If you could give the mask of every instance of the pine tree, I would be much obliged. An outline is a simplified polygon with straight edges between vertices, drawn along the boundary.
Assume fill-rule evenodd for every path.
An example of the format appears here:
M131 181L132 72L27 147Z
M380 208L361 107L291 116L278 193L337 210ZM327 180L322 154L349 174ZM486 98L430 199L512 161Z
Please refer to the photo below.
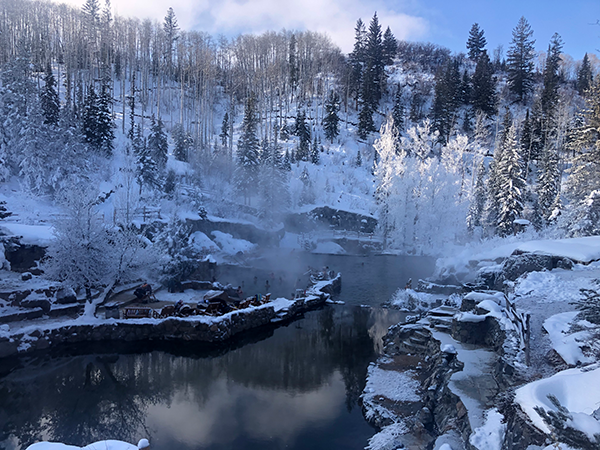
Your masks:
M355 29L355 41L353 51L349 54L350 76L349 84L350 86L350 91L355 100L355 102L358 106L358 102L362 84L363 70L366 64L366 31L365 26L361 19L358 18Z
M359 119L357 134L360 139L365 140L370 132L376 131L375 126L373 120L373 112L368 104L364 103L359 113L358 119Z
M436 80L434 98L431 112L434 129L439 132L440 141L444 143L448 141L451 131L457 120L456 114L459 107L460 99L460 77L458 60L452 58L444 67L440 69L436 75Z
M476 114L478 110L490 117L496 114L496 93L495 80L493 76L493 68L486 51L484 49L478 57L475 72L473 76L472 83L471 102Z
M361 167L362 165L362 158L360 150L358 150L356 159L355 164L356 167Z
M152 153L146 144L145 140L142 135L141 127L138 123L135 128L134 135L132 142L133 151L137 161L137 172L138 182L140 185L140 193L142 186L155 187L159 185L159 168L157 162L154 158Z
M168 143L167 136L164 130L164 126L160 117L157 122L153 114L151 121L151 126L150 133L148 137L147 147L153 160L155 161L158 167L161 172L165 170L168 157Z
M291 164L292 162L290 154L288 149L286 149L284 157L282 163L282 169L288 172L292 171L291 170Z
M242 133L238 141L236 179L236 186L243 196L245 203L249 204L252 196L256 191L256 187L258 183L259 151L259 141L257 135L257 131L258 121L256 115L256 98L253 93L247 98L242 126Z
M327 101L325 105L326 114L323 120L323 127L326 139L330 140L332 144L334 140L339 134L339 118L338 114L340 106L340 100L339 96L336 92L332 90L329 95Z
M102 140L98 133L97 126L100 114L98 104L98 95L97 97L93 84L89 88L83 107L83 111L82 124L84 137L86 142L96 149L100 149L102 145Z
M577 73L577 79L576 86L578 91L580 95L585 95L586 91L589 89L592 84L593 77L592 70L588 55L586 53L583 59L580 67Z
M383 40L382 44L383 48L383 55L384 65L388 66L393 64L393 60L397 52L397 48L398 44L396 39L391 31L389 27L387 27L383 35Z
M485 177L486 170L483 158L476 167L476 179L468 215L466 220L468 229L471 233L476 227L482 226L482 222L484 211L486 198Z
M525 18L521 17L517 25L512 33L513 38L507 56L507 66L509 87L512 93L516 95L519 102L523 102L527 95L531 90L533 86L533 76L535 51L534 47L535 41L532 37L533 32L529 24Z
M499 184L503 187L497 192L497 198L499 206L497 228L501 236L506 236L515 232L515 226L514 221L520 217L523 210L523 199L525 186L525 182L519 148L516 137L516 128L514 124L508 129L503 145L502 155L498 165Z
M560 78L560 55L562 50L563 42L559 35L556 32L552 37L549 45L544 72L544 85L541 97L541 105L543 117L547 128L551 126L550 122L553 120L558 101L558 90Z
M303 186L298 202L299 206L302 206L308 204L313 204L315 200L316 196L315 196L313 184L306 166L305 166L300 176Z
M487 42L484 36L484 31L480 29L478 23L474 23L470 31L466 46L468 50L468 55L470 59L474 61L478 61L483 52Z
M51 125L58 125L60 110L59 98L56 89L56 81L53 75L50 63L48 62L44 78L45 84L41 94L41 106L44 119L44 124Z
M299 138L299 142L297 151L296 156L297 160L308 161L309 159L310 149L311 135L310 130L306 122L306 112L303 110L299 110L297 114L295 125L295 133Z
M405 121L405 109L402 100L402 88L398 83L394 98L394 102L392 112L393 125L398 136L403 129L404 131Z
M101 89L101 93L99 96L95 94L94 86L90 84L84 106L82 122L85 141L91 145L96 150L102 152L106 156L112 155L114 135L114 124L111 113L112 99L109 92L108 84L108 80L103 79Z
M229 116L227 112L226 112L223 118L221 129L221 132L219 136L221 139L221 143L224 148L228 147L227 146L227 142L229 137Z
M166 39L165 60L166 58L167 69L171 74L173 66L173 61L174 45L176 41L179 37L178 34L179 28L175 14L173 8L169 7L163 23L163 30L165 34Z
M311 147L311 163L316 165L320 164L319 145L317 137L315 136L313 143Z
M542 220L542 224L548 224L553 213L554 209L554 203L557 196L560 192L560 181L559 158L555 148L547 147L543 153L543 157L540 162L540 166L539 177L537 186L538 202L538 208L539 214Z
M189 159L189 153L193 146L193 139L190 133L185 130L182 124L176 124L173 128L172 132L172 136L174 144L173 155L177 160L187 162Z
M362 80L361 99L364 107L365 104L369 105L371 111L376 111L382 96L385 82L384 57L381 28L379 24L377 14L375 13L370 23L366 41L366 51L365 66L363 71Z

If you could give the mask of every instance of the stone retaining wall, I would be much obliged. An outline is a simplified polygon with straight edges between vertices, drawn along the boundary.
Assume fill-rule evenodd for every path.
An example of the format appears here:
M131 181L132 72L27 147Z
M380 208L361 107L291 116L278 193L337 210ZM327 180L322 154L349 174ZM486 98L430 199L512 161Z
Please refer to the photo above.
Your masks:
M100 322L70 325L68 321L59 327L46 329L40 328L27 333L19 333L8 336L0 336L0 358L41 350L60 344L75 344L93 342L108 342L161 341L178 340L211 343L223 342L240 333L261 327L292 319L305 312L323 305L330 296L322 286L319 291L315 291L307 297L294 300L288 308L276 310L274 306L268 304L258 307L234 311L219 317L197 316L185 318L110 320L105 323ZM332 292L338 292L341 287L341 276L339 275L325 286Z

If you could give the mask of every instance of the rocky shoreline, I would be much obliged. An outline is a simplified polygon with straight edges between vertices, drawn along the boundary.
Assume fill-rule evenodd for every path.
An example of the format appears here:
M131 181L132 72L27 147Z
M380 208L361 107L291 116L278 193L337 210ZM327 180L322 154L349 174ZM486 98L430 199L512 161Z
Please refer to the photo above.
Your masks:
M334 278L318 283L308 290L305 297L291 300L280 298L263 305L234 311L217 317L208 316L172 317L161 319L108 319L104 320L82 316L77 319L61 321L49 324L40 323L25 327L14 333L0 331L0 358L4 358L48 349L52 346L64 344L78 344L99 342L174 341L192 341L206 343L221 343L241 333L262 327L292 320L305 312L322 306L332 294L341 291L341 273Z

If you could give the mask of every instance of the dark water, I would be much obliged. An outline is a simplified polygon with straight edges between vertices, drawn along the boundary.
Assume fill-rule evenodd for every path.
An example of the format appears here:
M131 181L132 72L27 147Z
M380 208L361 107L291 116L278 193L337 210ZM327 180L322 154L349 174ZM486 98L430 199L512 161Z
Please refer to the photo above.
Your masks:
M404 260L404 273L397 274L392 268L400 262L392 257L359 258L323 256L312 260L314 266L327 265L343 273L342 300L348 302L346 306L333 305L306 314L304 318L281 328L266 329L217 349L209 349L193 344L178 343L150 349L131 347L104 349L77 349L77 354L50 354L21 360L0 379L0 448L18 449L42 439L82 446L101 439L118 439L135 443L142 437L150 438L153 449L362 449L375 431L363 420L358 401L364 383L367 366L375 357L388 326L401 320L401 313L378 308L363 308L352 305L382 303L408 277L424 276L432 270L431 261ZM275 269L265 260L257 268L238 273L253 283L254 274ZM368 274L377 274L377 280L368 278Z

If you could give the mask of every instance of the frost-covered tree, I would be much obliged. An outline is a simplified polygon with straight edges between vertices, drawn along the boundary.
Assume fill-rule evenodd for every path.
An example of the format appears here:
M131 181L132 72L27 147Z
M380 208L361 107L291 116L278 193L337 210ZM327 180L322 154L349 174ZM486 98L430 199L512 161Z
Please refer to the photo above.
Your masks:
M221 139L221 144L223 148L226 148L227 146L229 135L229 126L230 128L229 119L229 115L226 111L223 119L221 128L221 132L219 136Z
M85 288L88 299L91 299L91 290L109 283L115 277L111 230L105 225L98 207L100 202L94 189L88 185L81 185L66 193L62 200L67 214L54 225L55 238L48 248L48 259L43 271L49 278L63 282L76 289Z
M398 44L397 41L389 27L387 27L383 35L383 43L382 41L384 64L387 66L392 65L397 52L397 48Z
M483 216L486 198L485 176L486 171L483 159L482 158L476 168L476 178L468 214L467 219L467 227L470 232L472 232L477 228L483 226Z
M516 128L513 123L509 129L504 140L500 159L498 163L497 171L500 188L497 192L498 212L497 227L498 231L501 236L506 236L514 233L516 229L514 221L520 218L524 205L523 199L525 186L525 181L523 173L523 166L518 143L516 137Z
M303 185L298 202L299 206L309 204L314 204L316 197L314 190L314 185L306 166L305 166L300 176L300 181L301 179Z
M572 134L571 141L571 147L575 154L572 160L565 188L565 195L571 205L571 213L566 215L564 225L568 230L576 226L578 217L592 214L585 211L595 207L595 192L600 191L600 77L597 77L586 98L586 105L581 114L579 124Z
M544 149L540 164L539 176L537 185L538 205L539 214L543 225L548 223L553 214L555 201L560 192L560 188L561 176L559 168L559 157L557 152L553 147L549 146Z
M277 143L270 145L268 142L264 145L261 159L259 184L260 194L260 203L259 207L262 215L270 221L277 220L283 212L287 210L290 200L288 184L288 176L283 164L283 158L281 153L281 149Z
M563 45L561 37L556 32L552 37L548 49L543 77L543 89L541 95L541 104L542 112L547 127L551 126L549 122L554 119L554 114L556 110L558 102L558 90L560 79L560 73L561 53Z

